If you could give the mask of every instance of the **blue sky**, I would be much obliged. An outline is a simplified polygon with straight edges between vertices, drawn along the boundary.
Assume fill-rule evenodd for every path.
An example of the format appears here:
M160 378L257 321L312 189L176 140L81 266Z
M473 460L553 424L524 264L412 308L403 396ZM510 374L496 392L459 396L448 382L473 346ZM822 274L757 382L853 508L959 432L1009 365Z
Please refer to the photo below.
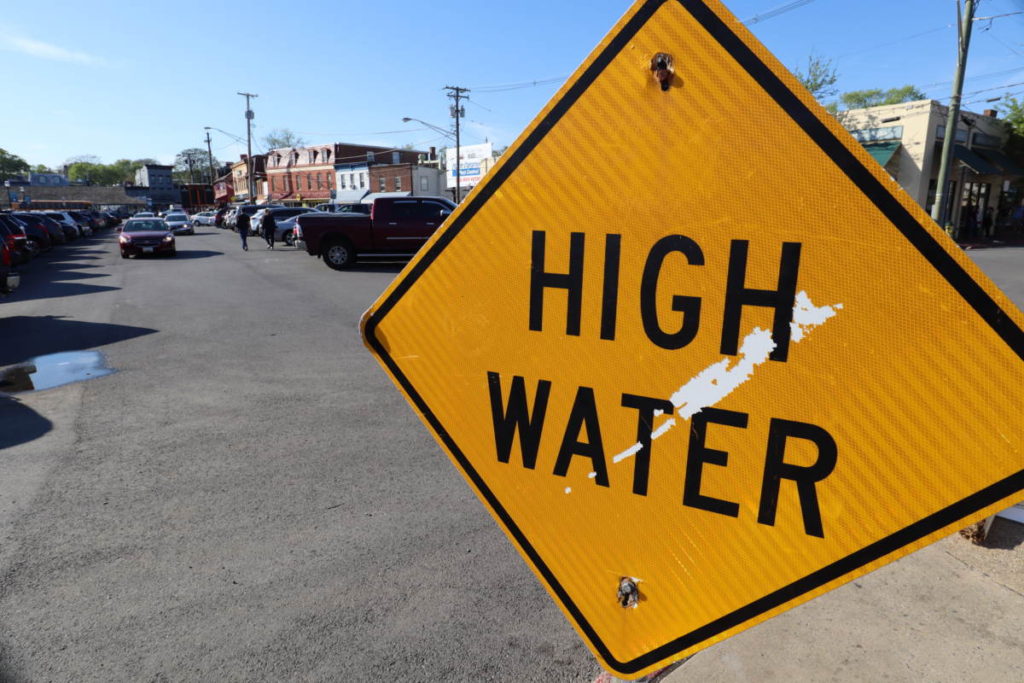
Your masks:
M444 85L472 88L463 127L465 145L489 140L497 146L509 145L631 4L626 0L476 2L457 0L368 2L308 0L298 3L251 0L241 4L186 0L175 3L52 0L44 5L21 5L24 11L4 11L0 20L0 67L10 96L0 108L0 146L35 164L59 165L70 157L89 153L108 163L120 158L153 157L169 163L180 149L204 146L204 125L221 129L212 131L214 154L221 160L235 159L245 149L227 134L244 137L244 100L236 91L255 92L255 140L275 128L291 128L312 144L338 141L388 145L443 146L446 140L436 132L400 120L410 116L447 128L450 123ZM726 0L727 7L743 21L791 6L789 10L747 25L788 68L804 66L811 53L835 61L841 90L917 85L933 98L948 99L955 61L955 4L946 0ZM976 23L965 89L968 110L993 107L983 99L1024 92L1024 14ZM1024 11L1024 0L980 0L978 17ZM541 84L502 90L492 86L536 82Z

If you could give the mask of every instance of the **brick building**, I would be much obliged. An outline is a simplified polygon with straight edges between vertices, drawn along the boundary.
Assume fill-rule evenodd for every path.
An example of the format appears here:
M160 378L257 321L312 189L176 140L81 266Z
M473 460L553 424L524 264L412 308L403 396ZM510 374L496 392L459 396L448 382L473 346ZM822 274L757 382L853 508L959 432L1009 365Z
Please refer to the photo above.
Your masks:
M341 143L315 145L299 148L282 148L271 150L267 156L268 201L290 205L314 205L330 201L337 191L336 165L365 162L372 168L379 163L413 163L424 153L412 150L395 150L382 147Z
M369 188L371 193L392 192L400 192L407 193L411 196L445 196L443 171L434 166L426 166L413 163L399 163L395 164L374 164L369 167Z

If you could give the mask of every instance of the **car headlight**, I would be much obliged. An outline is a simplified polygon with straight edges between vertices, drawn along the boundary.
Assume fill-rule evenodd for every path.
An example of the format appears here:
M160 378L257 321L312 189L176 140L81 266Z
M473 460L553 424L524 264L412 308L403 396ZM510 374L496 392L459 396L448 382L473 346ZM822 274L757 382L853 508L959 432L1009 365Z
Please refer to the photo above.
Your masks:
M168 234L163 238L163 242L168 243L170 243L174 241L174 239L173 235L169 234Z
M127 235L122 234L119 238L119 241L126 244L131 242L131 238Z

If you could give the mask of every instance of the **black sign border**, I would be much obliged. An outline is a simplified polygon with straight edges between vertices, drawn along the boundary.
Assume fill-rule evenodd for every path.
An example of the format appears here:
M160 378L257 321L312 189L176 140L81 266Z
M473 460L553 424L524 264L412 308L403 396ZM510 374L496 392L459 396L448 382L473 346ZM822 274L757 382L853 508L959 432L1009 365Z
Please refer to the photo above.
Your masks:
M718 619L670 641L632 660L620 661L615 658L545 562L402 371L376 333L377 326L416 281L565 114L659 8L667 2L678 2L808 135L997 334L1024 362L1024 332L913 216L803 102L702 0L647 0L519 146L474 195L451 224L376 310L366 318L363 333L367 343L378 355L523 550L607 664L620 673L631 674L666 659L861 568L968 515L1024 489L1024 469L913 524Z

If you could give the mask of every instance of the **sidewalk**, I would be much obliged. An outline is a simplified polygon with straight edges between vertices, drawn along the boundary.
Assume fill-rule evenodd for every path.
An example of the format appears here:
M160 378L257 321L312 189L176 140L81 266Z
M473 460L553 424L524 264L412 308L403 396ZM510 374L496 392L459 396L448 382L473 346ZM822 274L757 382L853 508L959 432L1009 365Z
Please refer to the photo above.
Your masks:
M701 652L658 680L664 683L739 681L1024 681L1024 525L997 518L985 546L976 546L956 534Z

